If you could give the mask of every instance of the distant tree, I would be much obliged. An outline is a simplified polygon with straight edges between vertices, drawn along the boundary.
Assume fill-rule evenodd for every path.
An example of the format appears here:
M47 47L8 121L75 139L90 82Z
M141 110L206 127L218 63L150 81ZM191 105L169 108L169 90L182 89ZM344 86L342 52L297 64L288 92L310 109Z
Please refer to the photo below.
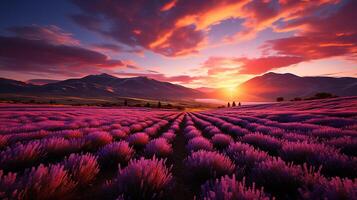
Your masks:
M318 93L316 93L315 96L316 99L323 99L336 97L336 96L330 93L322 92Z
M279 97L275 100L278 102L280 102L284 101L284 98L283 97Z
M230 103L228 101L227 107L230 107Z
M233 107L237 106L236 105L235 101L233 101L232 106Z
M148 101L146 104L146 107L150 107L150 103Z
M306 98L306 100L310 100L321 99L332 98L339 97L330 93L322 92L319 93L317 93L312 97Z
M124 106L128 106L128 102L126 98L124 101Z
M175 107L179 110L185 110L185 107L183 106L177 106Z
M239 101L238 106L241 106L241 102L240 103Z
M160 108L161 108L161 102L159 100L157 107Z
M295 97L295 98L290 101L299 101L303 100L299 97Z

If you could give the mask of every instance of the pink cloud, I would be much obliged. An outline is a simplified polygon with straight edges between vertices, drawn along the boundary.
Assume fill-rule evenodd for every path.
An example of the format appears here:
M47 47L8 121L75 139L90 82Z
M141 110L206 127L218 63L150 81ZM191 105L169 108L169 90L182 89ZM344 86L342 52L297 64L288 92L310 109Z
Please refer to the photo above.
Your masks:
M300 62L304 60L304 59L300 57L286 56L269 56L267 57L252 58L240 57L211 57L203 63L202 68L207 69L208 76L214 75L218 75L218 74L227 72L233 74L261 74L271 70L292 65Z
M279 27L279 31L290 30L298 30L298 36L291 37L273 40L268 41L264 46L267 49L283 55L289 55L302 57L307 60L327 58L337 56L343 56L343 57L355 59L357 55L357 20L356 22L357 14L356 9L357 5L357 1L347 1L338 11L326 16L316 17L310 17L298 19L292 22Z
M103 70L107 70L115 68L123 68L128 67L122 61L110 58L104 54L81 46L79 41L73 38L72 34L64 32L60 27L53 26L41 27L37 26L15 27L8 29L16 35L11 37L0 36L0 70L25 72L32 73L36 73L59 74L71 76L83 75L90 73L97 73Z
M238 62L242 62L242 66L240 67L239 72L241 74L261 74L271 70L283 67L286 67L303 61L304 59L300 57L282 56L272 56L268 57L263 57L251 59L246 58L242 58L234 59Z

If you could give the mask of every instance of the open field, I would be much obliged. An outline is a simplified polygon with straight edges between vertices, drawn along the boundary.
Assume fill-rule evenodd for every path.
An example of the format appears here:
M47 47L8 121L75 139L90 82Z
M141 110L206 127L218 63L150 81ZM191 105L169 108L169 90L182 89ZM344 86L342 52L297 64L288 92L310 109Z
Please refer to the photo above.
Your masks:
M195 199L357 199L357 96L333 99L246 106L197 112L182 112L142 108L119 108L0 104L0 199Z
M148 99L127 97L105 98L101 97L95 98L82 97L54 96L18 95L8 94L0 94L0 103L5 103L28 104L40 104L47 105L45 104L58 105L86 106L118 107L124 106L124 102L127 101L129 107L145 107L149 103L151 107L157 107L158 102L160 101L163 108L172 109L177 109L181 110L186 109L209 109L216 108L221 105L213 103L205 102L199 102L192 100L180 100L160 99L162 100L154 99Z

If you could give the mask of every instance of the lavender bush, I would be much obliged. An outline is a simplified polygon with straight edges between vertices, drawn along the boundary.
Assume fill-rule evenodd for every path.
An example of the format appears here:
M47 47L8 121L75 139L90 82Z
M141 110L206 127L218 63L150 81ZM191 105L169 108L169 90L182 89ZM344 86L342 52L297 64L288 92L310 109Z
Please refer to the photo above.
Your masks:
M234 174L233 177L225 176L221 178L214 181L210 181L206 183L202 186L200 199L209 200L234 200L238 199L243 200L269 200L269 198L263 191L263 189L256 189L255 184L251 187L247 187L244 179L240 182L236 180Z
M125 141L122 141L118 142L114 142L107 145L102 148L98 153L98 159L102 166L106 167L108 166L112 167L114 166L118 166L118 164L123 165L121 166L126 165L133 156L135 152L132 147L130 147L128 143Z
M30 170L26 171L24 177L20 180L20 184L19 189L20 199L56 199L63 198L68 195L74 190L76 186L76 182L71 179L69 174L62 165L51 165L47 167L41 164L37 168L33 168Z
M207 139L203 137L194 137L188 141L188 143L186 147L188 150L192 152L193 151L204 150L211 151L213 150L213 146L211 142Z
M296 196L298 192L298 188L299 188L303 185L302 176L303 172L301 168L297 166L291 164L287 164L280 159L269 159L258 164L252 169L251 176L252 180L257 184L264 187L268 191L280 197L285 197L288 195Z
M193 183L201 184L206 181L212 178L218 178L225 175L230 175L235 171L235 166L231 160L227 157L222 154L215 152L204 151L200 150L201 151L194 152L185 159L184 163L188 178Z
M119 169L118 175L115 186L121 195L123 195L127 199L158 199L162 198L167 195L167 191L171 188L173 179L171 172L171 168L167 168L165 165L165 160L161 160L154 157L153 159L146 159L142 158L138 160L132 160L128 165L128 166L122 169Z
M165 157L169 156L173 152L171 144L167 142L167 140L163 138L159 138L151 140L147 145L146 144L145 151L146 155L150 157L154 156L159 157Z
M41 161L44 157L46 153L43 150L41 143L37 141L33 141L26 144L17 143L17 144L13 146L7 147L4 151L0 152L0 168L6 170L11 170L15 171L19 169L23 169L27 167L29 167Z
M242 141L248 143L257 147L263 150L269 151L270 153L275 154L281 147L281 142L277 139L273 137L266 135L265 135L258 133L253 133L255 134L251 134L245 135L242 139Z
M67 158L63 161L66 170L68 170L71 175L76 182L80 185L86 185L93 181L98 173L99 173L99 166L97 162L97 157L88 153L83 155L77 154L72 154Z
M149 137L146 133L142 132L138 132L138 133L133 134L128 137L128 141L130 145L132 145L137 148L141 148L145 147L145 146L149 141Z
M212 140L211 138L214 147L219 150L225 149L232 141L233 143L233 140L231 136L223 134L215 134L212 138Z

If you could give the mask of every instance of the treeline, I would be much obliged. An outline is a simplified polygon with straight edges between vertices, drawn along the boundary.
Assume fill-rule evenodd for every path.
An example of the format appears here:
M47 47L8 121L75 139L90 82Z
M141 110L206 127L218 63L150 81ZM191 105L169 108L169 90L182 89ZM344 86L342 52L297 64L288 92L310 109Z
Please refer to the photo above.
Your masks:
M289 101L295 101L312 100L322 99L335 98L339 96L330 93L324 92L319 92L321 93L316 93L314 96L305 98L297 97L294 98ZM278 102L280 102L285 101L284 97L277 97L276 100Z

